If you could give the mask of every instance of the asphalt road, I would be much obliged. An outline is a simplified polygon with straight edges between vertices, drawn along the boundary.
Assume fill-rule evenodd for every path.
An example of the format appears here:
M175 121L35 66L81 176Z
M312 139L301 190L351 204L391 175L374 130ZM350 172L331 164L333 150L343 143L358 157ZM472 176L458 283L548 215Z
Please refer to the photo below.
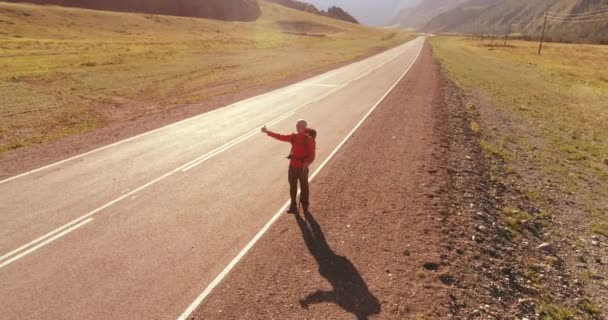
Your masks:
M243 250L278 213L288 199L286 175L289 144L270 139L258 131L265 124L273 131L288 133L295 131L296 119L303 118L318 131L316 161L310 172L316 171L401 78L418 56L425 38L419 38L403 45L367 59L281 89L247 100L21 175L0 182L0 319L175 319L184 313L205 290L212 290L212 285Z

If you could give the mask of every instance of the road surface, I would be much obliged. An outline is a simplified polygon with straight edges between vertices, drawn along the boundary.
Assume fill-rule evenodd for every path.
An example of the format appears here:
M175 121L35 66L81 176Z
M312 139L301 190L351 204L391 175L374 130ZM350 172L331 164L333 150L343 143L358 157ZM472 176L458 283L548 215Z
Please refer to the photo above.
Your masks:
M273 140L260 133L259 128L265 124L273 131L288 133L294 131L296 119L303 118L319 132L317 159L310 172L317 172L350 134L397 83L417 58L425 40L420 38L367 59L281 89L158 129L28 173L0 181L0 318L8 319L173 319L186 315L204 296L238 258L269 223L280 215L288 197L286 180L288 144Z

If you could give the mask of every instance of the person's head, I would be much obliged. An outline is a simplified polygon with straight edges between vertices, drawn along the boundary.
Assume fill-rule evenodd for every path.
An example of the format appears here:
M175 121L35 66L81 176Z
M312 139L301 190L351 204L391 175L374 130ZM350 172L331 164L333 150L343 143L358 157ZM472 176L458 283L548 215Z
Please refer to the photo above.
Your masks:
M298 133L302 133L306 132L307 124L308 123L304 120L298 120L297 125L296 123L296 128Z

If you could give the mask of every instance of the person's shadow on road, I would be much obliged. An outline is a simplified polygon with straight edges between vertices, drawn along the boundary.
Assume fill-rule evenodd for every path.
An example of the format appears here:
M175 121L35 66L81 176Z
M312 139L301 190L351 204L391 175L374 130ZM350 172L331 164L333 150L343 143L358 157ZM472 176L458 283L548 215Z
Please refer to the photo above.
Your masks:
M310 304L325 303L335 303L348 312L352 313L360 320L368 319L369 315L379 314L381 309L378 299L370 292L366 284L355 267L346 257L335 254L326 241L322 231L319 225L310 213L305 213L306 222L299 214L295 215L297 223L301 230L304 241L308 249L318 264L320 275L327 279L333 287L333 291L326 291L318 290L299 300L302 308L308 308Z

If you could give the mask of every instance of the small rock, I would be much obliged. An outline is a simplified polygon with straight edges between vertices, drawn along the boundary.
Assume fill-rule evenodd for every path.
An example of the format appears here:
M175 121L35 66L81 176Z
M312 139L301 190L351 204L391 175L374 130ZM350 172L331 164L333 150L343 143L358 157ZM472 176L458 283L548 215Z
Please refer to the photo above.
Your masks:
M454 279L451 275L445 274L440 276L439 277L440 281L444 284L449 286L453 284L455 280Z
M591 244L594 246L598 246L601 244L597 241L593 240L592 242L591 240Z
M472 158L471 157L467 155L467 156L464 157L468 160L471 160Z
M423 268L432 271L437 271L439 268L439 264L435 262L427 262L423 264Z
M554 250L553 246L549 243L543 243L536 248L542 250L549 252L555 251Z

